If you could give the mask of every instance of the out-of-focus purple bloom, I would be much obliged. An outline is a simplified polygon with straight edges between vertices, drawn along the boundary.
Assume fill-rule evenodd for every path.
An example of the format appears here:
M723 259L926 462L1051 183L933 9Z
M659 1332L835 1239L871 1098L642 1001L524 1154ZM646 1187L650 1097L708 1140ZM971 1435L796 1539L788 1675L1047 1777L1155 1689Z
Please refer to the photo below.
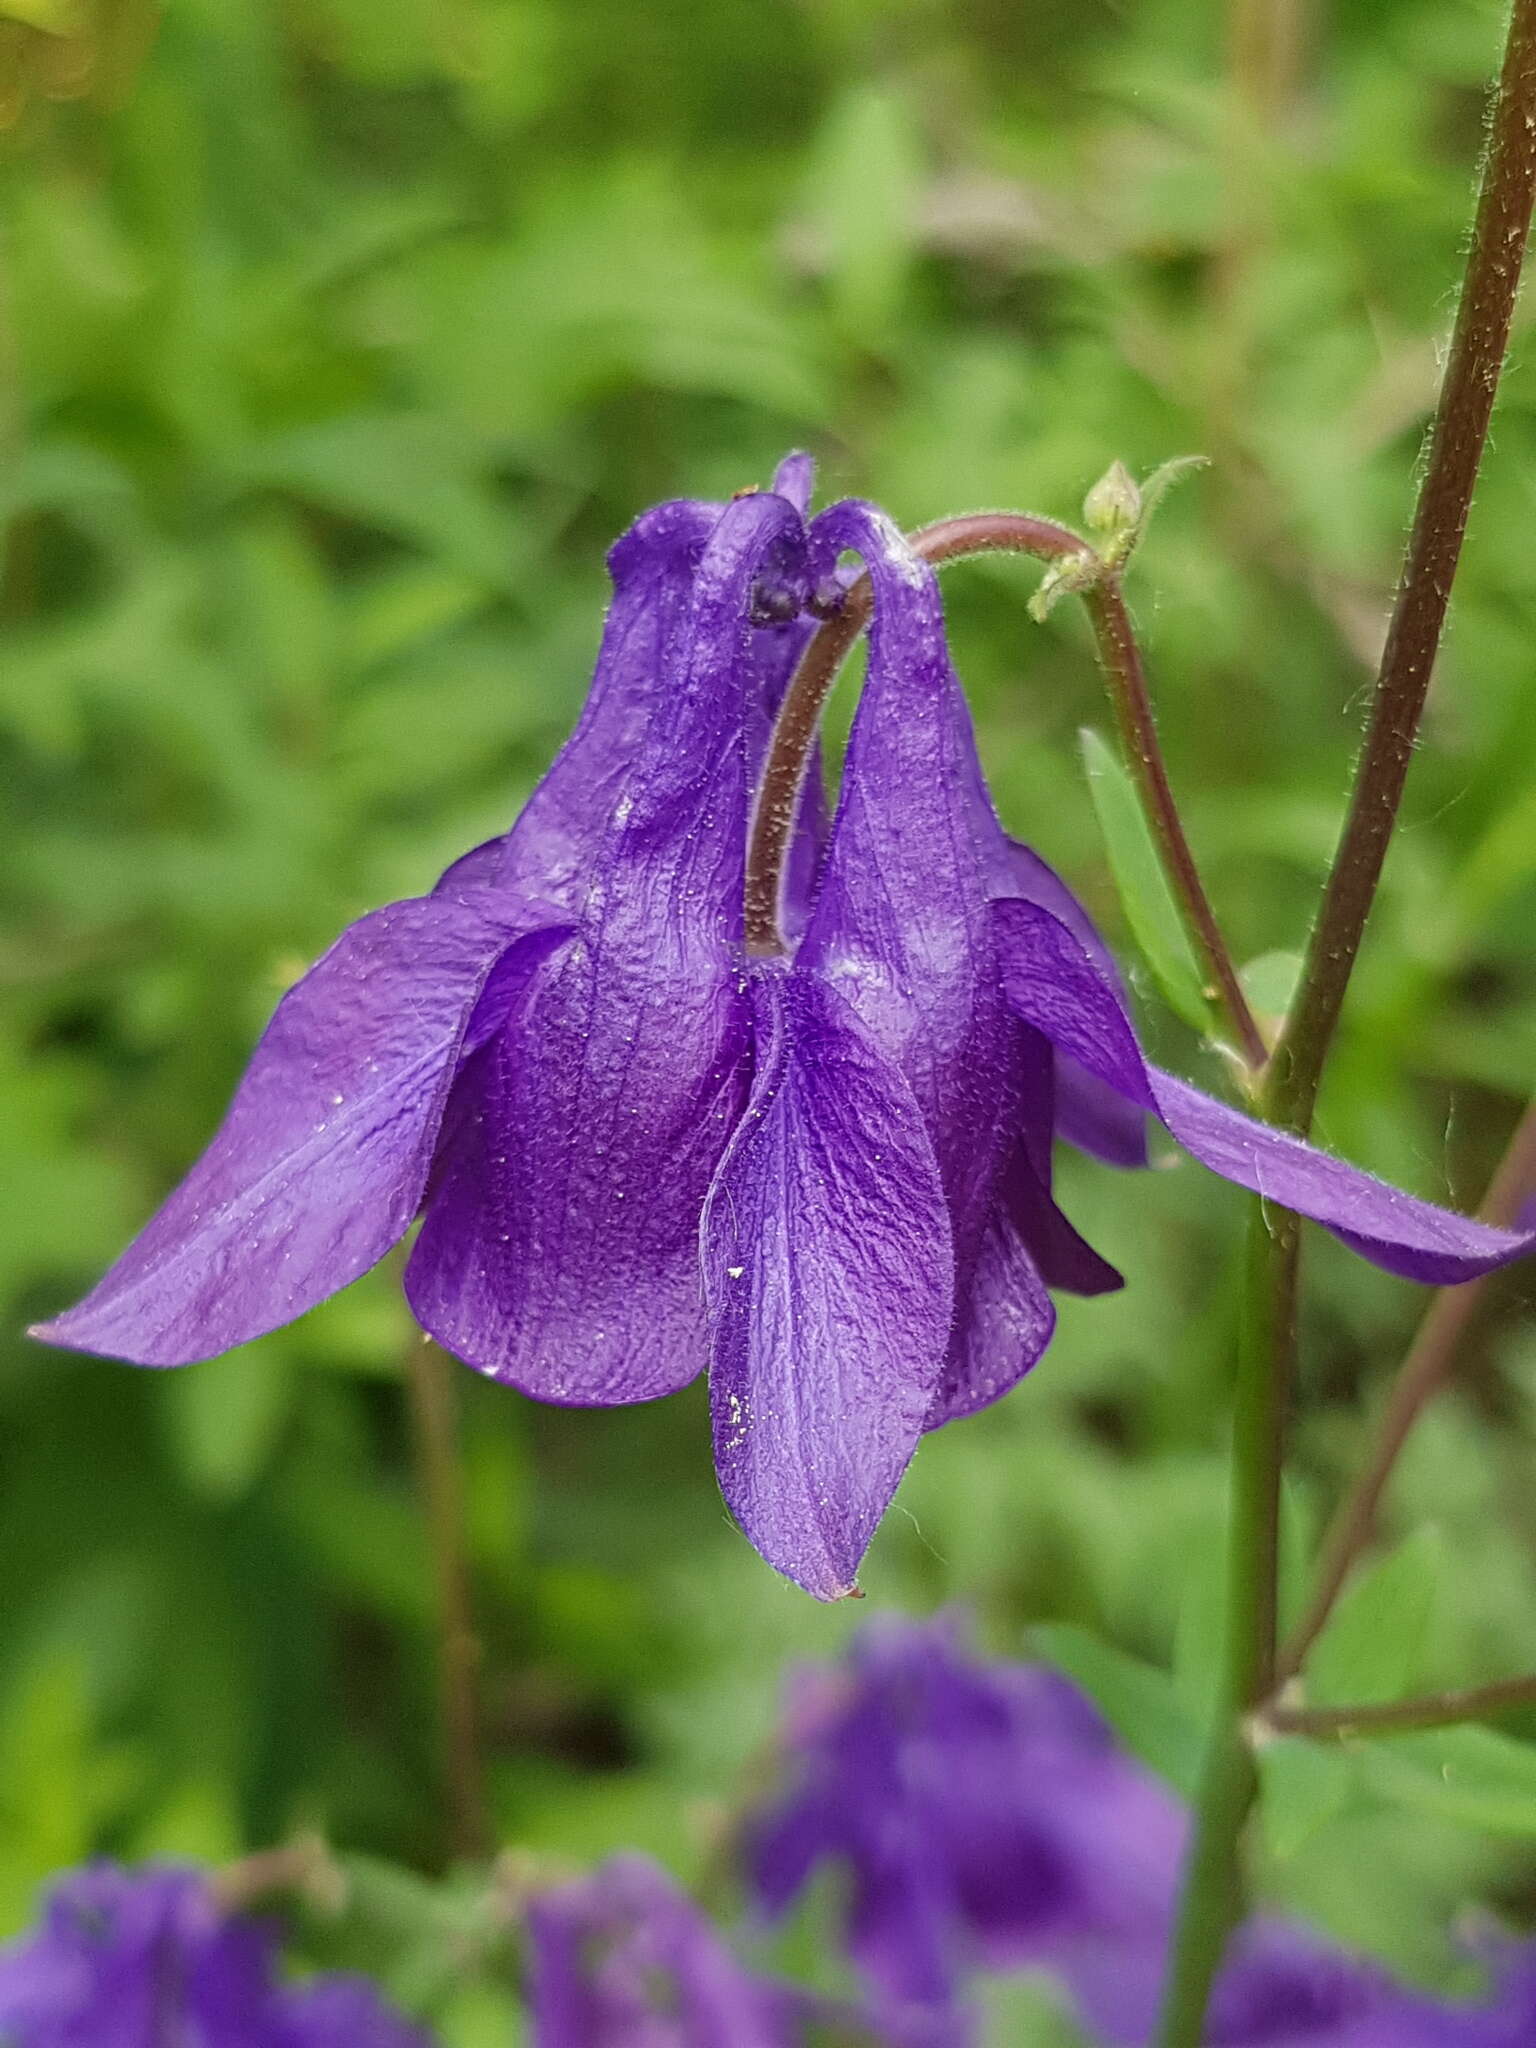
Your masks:
M792 2037L777 1991L749 1974L704 1915L657 1866L638 1856L620 1856L584 1880L540 1894L529 1908L530 1973L529 1992L534 2048L689 2048L707 2042L732 2043L734 2048L789 2048Z
M1068 1683L1043 1670L978 1662L964 1652L948 1619L920 1625L889 1620L863 1630L844 1671L804 1673L791 1695L785 1738L786 1790L750 1825L745 1850L752 1891L769 1916L782 1914L819 1868L830 1864L847 1880L847 1949L885 1994L915 2006L951 2004L970 1971L1039 1964L1075 1982L1163 1955L1185 1830L1184 1816L1171 1797L1118 1751L1098 1715Z
M274 1978L276 1930L224 1912L201 1874L186 1868L153 1865L134 1872L103 1862L69 1875L52 1888L39 1929L0 1951L0 2042L7 2048L206 2048L428 2048L427 2037L385 2007L372 1988L360 1979L330 1977L302 1986L281 1986Z
M1528 1949L1510 1946L1500 1958L1491 1994L1480 2000L1442 2000L1400 1986L1377 1966L1337 1951L1306 1930L1277 1920L1257 1919L1239 1931L1215 1990L1207 2028L1208 2048L1526 2048L1536 2037L1536 1960Z
M657 1865L638 1855L620 1855L583 1880L537 1894L528 1911L529 2005L533 2028L532 2048L800 2048L811 2039L845 2048L971 2048L970 2018L960 2008L913 2007L885 1998L865 2010L750 1972L706 1915Z
M770 490L717 506L679 500L645 515L610 554L615 591L587 710L511 832L455 862L433 893L363 917L283 1000L209 1152L96 1289L38 1335L156 1366L207 1356L293 1317L373 1264L423 1214L405 1285L422 1326L471 1365L546 1401L604 1405L665 1395L710 1368L716 1461L727 1502L765 1558L820 1598L844 1595L922 1433L997 1400L1041 1357L1055 1326L1054 1292L1103 1293L1121 1278L1066 1221L1051 1188L1054 1135L1122 1165L1142 1162L1148 1113L1226 1178L1318 1220L1379 1265L1427 1282L1464 1280L1519 1255L1533 1242L1418 1201L1148 1066L1105 945L1058 877L1001 831L981 774L969 715L949 658L936 579L881 511L850 500L805 523L809 465L791 457ZM811 625L805 607L840 588L839 557L861 554L875 589L869 667L832 826L824 831L816 776L797 822L781 918L786 956L745 956L742 905L748 817L774 711Z
M1167 1964L1186 1823L1182 1808L1147 1772L1120 1752L1094 1708L1068 1683L1039 1668L982 1662L966 1652L950 1618L923 1624L884 1620L862 1631L843 1670L807 1670L793 1684L783 1734L785 1789L750 1822L743 1842L749 1889L769 1919L780 1917L818 1871L829 1866L845 1880L847 1950L892 2011L954 2015L977 1972L1035 1967L1051 1979L1099 2048L1146 2048L1154 2035ZM1529 2048L1536 2039L1536 1944L1485 1944L1492 1986L1483 1999L1444 2000L1398 1985L1377 1965L1345 1953L1298 1925L1262 1915L1239 1930L1213 1992L1205 2048Z

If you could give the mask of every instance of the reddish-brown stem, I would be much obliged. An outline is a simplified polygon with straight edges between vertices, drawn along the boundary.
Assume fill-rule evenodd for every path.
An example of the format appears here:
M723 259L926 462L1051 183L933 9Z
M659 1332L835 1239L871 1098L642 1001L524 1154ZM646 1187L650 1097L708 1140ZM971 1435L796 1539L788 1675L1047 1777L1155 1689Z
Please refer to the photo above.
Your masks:
M1536 1705L1536 1676L1527 1676L1395 1702L1320 1708L1292 1708L1277 1704L1266 1709L1260 1717L1263 1725L1278 1733L1338 1739L1457 1725Z
M1491 1276L1439 1290L1427 1311L1392 1388L1368 1461L1340 1507L1324 1543L1316 1586L1304 1616L1286 1646L1277 1668L1279 1684L1298 1672L1333 1611L1343 1587L1373 1539L1381 1502L1402 1450L1422 1411L1449 1378L1461 1343L1481 1307ZM1536 1104L1526 1110L1493 1177L1479 1213L1488 1223L1510 1226L1536 1187Z
M1136 782L1171 888L1225 1017L1251 1071L1262 1067L1267 1051L1245 997L1183 829L1159 745L1145 670L1116 573L1106 567L1082 589L1129 769ZM804 778L820 719L839 669L870 616L871 586L867 573L851 587L838 613L822 625L805 652L778 714L750 834L744 906L747 951L769 956L784 952L779 913L784 871ZM934 566L986 553L1020 553L1051 562L1092 557L1086 540L1057 522L1022 513L979 513L937 522L908 536L913 551Z
M1309 1127L1324 1066L1395 825L1440 640L1507 345L1536 192L1536 0L1515 0L1499 85L1466 272L1411 534L1378 675L1367 735L1356 771L1350 807L1290 1014L1271 1063L1267 1097L1272 1118L1304 1134Z

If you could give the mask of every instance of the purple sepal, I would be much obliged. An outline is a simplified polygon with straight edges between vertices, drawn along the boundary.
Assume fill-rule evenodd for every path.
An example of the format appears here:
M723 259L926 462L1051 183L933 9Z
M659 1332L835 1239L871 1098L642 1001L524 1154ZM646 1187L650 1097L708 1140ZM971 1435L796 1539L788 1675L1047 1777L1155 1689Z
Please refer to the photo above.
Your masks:
M517 936L486 898L429 897L393 904L355 923L282 999L211 1146L151 1222L84 1301L31 1333L51 1343L159 1367L208 1358L291 1320L371 1267L403 1236L419 1205L468 1020L496 961Z
M1431 1285L1465 1281L1526 1255L1536 1244L1536 1233L1504 1231L1417 1199L1291 1135L1242 1114L1144 1061L1123 1001L1064 924L1036 905L1017 900L995 903L1006 990L1019 1016L1136 1106L1158 1116L1187 1151L1229 1180L1320 1223L1385 1270Z
M725 1497L742 1529L770 1563L822 1600L849 1594L860 1560L921 1435L943 1359L952 1309L948 1220L939 1173L917 1104L903 1078L831 989L799 969L767 967L751 978L756 1068L750 1102L709 1194L702 1234L705 1285L715 1333L711 1385L716 1465Z
M791 577L803 538L797 513L776 495L735 500L720 516L690 574L690 603L677 632L678 673L663 667L650 676L649 716L605 791L604 831L581 849L589 874L570 936L533 965L496 1031L463 1068L430 1203L407 1270L407 1294L421 1324L471 1366L549 1401L604 1404L653 1398L687 1384L707 1362L707 1328L698 1268L699 1218L709 1183L745 1100L747 1039L738 958L746 815L745 759L752 592L766 564ZM518 850L509 842L504 887Z
M852 730L819 893L796 966L829 982L910 1085L932 1143L949 1212L956 1312L948 1352L929 1415L930 1427L993 1400L1040 1356L1054 1317L1044 1285L1007 1210L1004 1185L1025 1080L1026 1048L1004 998L986 902L1005 843L980 783L969 713L949 659L937 579L878 508L849 500L820 514L812 529L811 581L845 550L858 550L867 563L875 597L866 683Z

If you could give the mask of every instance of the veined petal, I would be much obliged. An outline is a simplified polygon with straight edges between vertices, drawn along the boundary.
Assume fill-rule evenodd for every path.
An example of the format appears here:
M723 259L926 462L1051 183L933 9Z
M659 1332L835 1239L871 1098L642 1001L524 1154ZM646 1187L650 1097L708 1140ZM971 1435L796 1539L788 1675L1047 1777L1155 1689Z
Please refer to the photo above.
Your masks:
M917 1103L901 1075L830 988L801 971L768 969L751 984L759 1046L751 1101L710 1191L703 1227L704 1273L715 1338L711 1380L716 1459L723 1492L740 1525L769 1563L821 1599L852 1591L857 1567L921 1435L943 1364L952 1312L952 1255L941 1179Z
M959 1303L944 1376L925 1424L932 1430L986 1407L1010 1390L1041 1358L1055 1330L1056 1312L1043 1277L1007 1203L997 1202L990 1211L977 1253L970 1265L967 1292Z
M696 569L722 509L718 505L678 499L649 509L614 545L608 559L614 590L587 700L576 726L508 833L454 862L436 886L446 894L487 885L537 905L551 915L578 910L590 868L607 834L611 813L625 791L636 752L644 746L661 698L686 666Z
M425 897L390 905L354 923L280 1003L218 1133L198 1164L100 1283L79 1305L32 1331L45 1342L165 1367L210 1357L291 1320L371 1267L404 1235L422 1195L463 1032L488 973L517 935L467 902Z
M422 1324L472 1366L549 1401L604 1404L652 1398L686 1384L706 1364L708 1341L698 1262L698 1220L711 1177L744 1102L746 1033L738 959L746 822L745 747L753 631L748 615L762 563L794 555L803 529L785 499L760 493L725 509L693 574L691 610L676 670L615 790L575 931L509 995L499 1027L466 1065L427 1214L407 1272L407 1293Z
M620 961L579 934L528 974L505 1026L468 1060L456 1085L426 1214L404 1278L408 1298L421 1325L466 1363L543 1401L610 1406L676 1392L702 1370L708 1354L697 1250L699 1216L707 1187L744 1102L746 1037L731 983L666 973L667 962Z
M1145 1062L1123 1004L1064 925L1036 905L1013 900L995 904L1007 994L1019 1015L1133 1103L1157 1115L1184 1147L1222 1177L1321 1223L1383 1269L1432 1285L1464 1281L1510 1262L1536 1248L1536 1232L1504 1231L1415 1198L1293 1136L1248 1117Z

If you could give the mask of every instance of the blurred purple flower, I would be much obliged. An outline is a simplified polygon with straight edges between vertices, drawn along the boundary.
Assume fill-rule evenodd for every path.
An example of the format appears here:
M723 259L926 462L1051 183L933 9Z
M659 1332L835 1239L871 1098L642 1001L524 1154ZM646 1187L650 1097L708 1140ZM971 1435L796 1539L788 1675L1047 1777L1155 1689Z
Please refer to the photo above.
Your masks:
M433 892L362 918L281 1002L214 1144L94 1292L36 1335L155 1366L202 1358L288 1321L374 1264L424 1211L405 1286L422 1326L471 1365L546 1401L606 1405L671 1393L709 1367L720 1484L742 1527L771 1564L823 1599L844 1594L922 1433L995 1401L1041 1356L1055 1327L1052 1289L1100 1294L1121 1278L1069 1225L1051 1192L1054 1134L1121 1164L1141 1161L1148 1112L1217 1173L1316 1219L1384 1268L1435 1283L1469 1278L1518 1255L1532 1243L1408 1197L1146 1065L1112 961L1083 911L1043 862L1002 834L981 775L969 715L948 655L936 580L881 511L849 501L804 524L810 467L791 457L768 491L720 507L680 500L645 515L610 554L615 591L588 705L571 739L509 833L456 862ZM837 591L839 556L862 554L876 590L869 665L832 830L823 835L816 776L797 826L782 918L790 958L747 959L741 913L748 815L772 715L809 629L806 599Z
M785 1789L747 1824L743 1850L750 1892L770 1920L781 1917L819 1871L830 1866L844 1881L846 1949L891 2012L942 2017L960 2011L977 1972L1035 1968L1055 1980L1091 2039L1103 2048L1144 2048L1153 2039L1167 1961L1186 1825L1183 1809L1147 1772L1119 1751L1104 1723L1075 1687L1041 1668L984 1662L966 1652L952 1617L921 1624L885 1619L862 1630L843 1670L806 1670L793 1683L783 1733ZM1239 1929L1213 1993L1206 2048L1528 2048L1536 2039L1536 1944L1486 1944L1492 1986L1482 2000L1446 2001L1397 1985L1379 1966L1343 1952L1304 1928L1265 1915Z
M179 2048L428 2048L427 2036L388 2010L364 1980L329 1976L298 1987L274 1981L276 1933L269 1925L225 1914L201 1873L177 1866L148 1866L135 1872L100 1862L59 1880L51 1890L39 1929L0 1950L0 2040L9 2048Z
M1076 1984L1161 1965L1185 1832L1184 1816L1173 1798L1117 1750L1102 1720L1073 1687L1045 1670L980 1662L962 1650L953 1620L918 1625L888 1619L861 1631L844 1672L805 1672L791 1694L784 1739L787 1788L748 1828L745 1852L751 1890L769 1917L781 1915L821 1866L832 1865L846 1880L848 1953L888 1997L918 2007L951 2003L972 1971L1040 1965Z
M749 1972L702 1910L655 1864L638 1855L620 1855L581 1880L537 1894L528 1911L529 1995L533 2048L800 2048L812 2039L831 2048L971 2048L969 2018L958 2008L901 2009L887 2001L861 2009Z

